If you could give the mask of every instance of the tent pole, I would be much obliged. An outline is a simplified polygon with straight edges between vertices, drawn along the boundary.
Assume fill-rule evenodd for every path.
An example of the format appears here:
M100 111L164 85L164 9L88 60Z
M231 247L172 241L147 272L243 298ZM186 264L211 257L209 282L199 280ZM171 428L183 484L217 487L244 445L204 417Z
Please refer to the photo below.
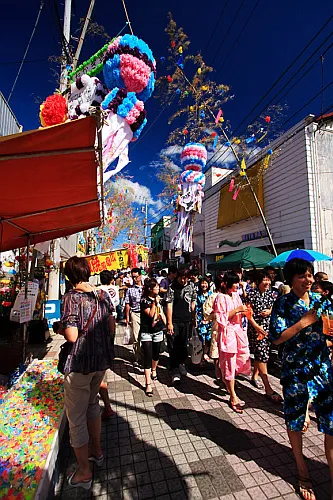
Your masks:
M26 270L25 283L25 299L27 299L28 293L28 286L29 266L29 259L30 239L30 234L27 234L27 242L26 263L26 267L25 272ZM25 362L26 358L26 352L27 332L27 325L26 321L23 325L23 363Z

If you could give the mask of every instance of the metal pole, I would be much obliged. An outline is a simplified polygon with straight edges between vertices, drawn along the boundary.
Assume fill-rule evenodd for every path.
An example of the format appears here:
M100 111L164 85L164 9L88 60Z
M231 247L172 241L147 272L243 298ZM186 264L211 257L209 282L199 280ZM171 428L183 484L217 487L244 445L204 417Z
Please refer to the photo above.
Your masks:
M146 198L145 200L145 212L144 229L144 244L146 247L147 243L147 233L148 215L148 203Z
M72 0L65 0L64 15L64 24L63 31L64 37L66 40L68 44L70 40L71 11ZM65 55L63 51L63 58L64 60L62 66L61 72L60 87L60 91L63 92L66 90L67 86L67 72L68 74L66 67L67 65L65 59Z
M30 234L28 234L27 237L27 247L26 258L25 275L26 273L25 280L25 299L27 299L28 293L28 287L29 267L29 257L30 251L29 253L30 245ZM25 362L26 358L26 352L27 332L27 323L23 323L23 351L22 355L23 359L23 363Z
M86 18L85 19L81 34L79 40L74 58L73 63L73 71L75 70L78 62L83 44L87 29L88 28L95 2L95 0L91 0Z
M246 174L245 179L246 181L254 198L255 202L260 214L263 223L267 233L268 238L270 242L274 255L277 256L277 252L275 246L271 233L264 214L261 207L258 199L249 180L247 175ZM239 165L241 163L237 153L233 145L231 143L230 147ZM229 141L229 139L223 128L222 127L222 132L227 141Z

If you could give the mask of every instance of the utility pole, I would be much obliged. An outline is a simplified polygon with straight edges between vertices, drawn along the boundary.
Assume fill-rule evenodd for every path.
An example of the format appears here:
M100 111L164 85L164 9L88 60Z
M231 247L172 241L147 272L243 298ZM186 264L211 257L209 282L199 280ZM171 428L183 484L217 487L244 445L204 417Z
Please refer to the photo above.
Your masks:
M50 300L59 300L60 266L60 261L61 257L60 252L60 239L56 239L53 243L53 260L56 268L49 273L48 298ZM65 0L64 15L64 25L63 30L64 38L68 44L70 40L71 8L72 0ZM67 74L68 72L66 68L67 65L66 60L65 53L63 50L63 60L61 68L60 91L63 92L67 89Z
M147 243L147 236L148 218L148 202L146 198L145 200L145 211L144 228L144 244L146 247Z
M63 32L65 40L69 45L70 39L71 14L72 0L65 0L64 13L64 21ZM66 57L64 50L63 51L63 60L61 69L60 90L62 92L66 91L67 85L67 76L68 72L66 68L67 64Z

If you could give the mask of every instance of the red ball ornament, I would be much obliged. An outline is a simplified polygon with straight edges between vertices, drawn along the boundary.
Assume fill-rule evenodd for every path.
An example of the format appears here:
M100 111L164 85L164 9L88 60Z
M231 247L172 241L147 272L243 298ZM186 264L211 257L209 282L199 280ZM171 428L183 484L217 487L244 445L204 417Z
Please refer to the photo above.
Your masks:
M170 83L174 80L173 79L169 74L167 77L168 82Z
M270 123L271 119L270 116L266 116L265 119L266 123Z
M176 42L175 41L171 41L171 47L174 48L175 48L176 44Z
M184 135L187 135L188 134L188 130L186 129L184 129L183 132Z
M211 135L211 137L216 137L217 133L216 132L212 132Z

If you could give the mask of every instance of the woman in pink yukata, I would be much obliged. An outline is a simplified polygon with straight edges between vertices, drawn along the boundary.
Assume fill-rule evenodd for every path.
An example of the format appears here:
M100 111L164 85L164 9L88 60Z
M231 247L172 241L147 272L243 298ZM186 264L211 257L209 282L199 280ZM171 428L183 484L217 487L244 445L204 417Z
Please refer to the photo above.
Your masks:
M243 413L242 407L245 403L238 399L235 390L235 376L238 374L250 375L251 371L250 354L249 350L247 333L242 326L242 316L246 316L247 306L243 305L238 292L239 284L239 276L227 273L223 280L226 292L217 294L214 304L214 311L218 325L218 343L220 366L223 380L230 395L230 407L237 413Z

